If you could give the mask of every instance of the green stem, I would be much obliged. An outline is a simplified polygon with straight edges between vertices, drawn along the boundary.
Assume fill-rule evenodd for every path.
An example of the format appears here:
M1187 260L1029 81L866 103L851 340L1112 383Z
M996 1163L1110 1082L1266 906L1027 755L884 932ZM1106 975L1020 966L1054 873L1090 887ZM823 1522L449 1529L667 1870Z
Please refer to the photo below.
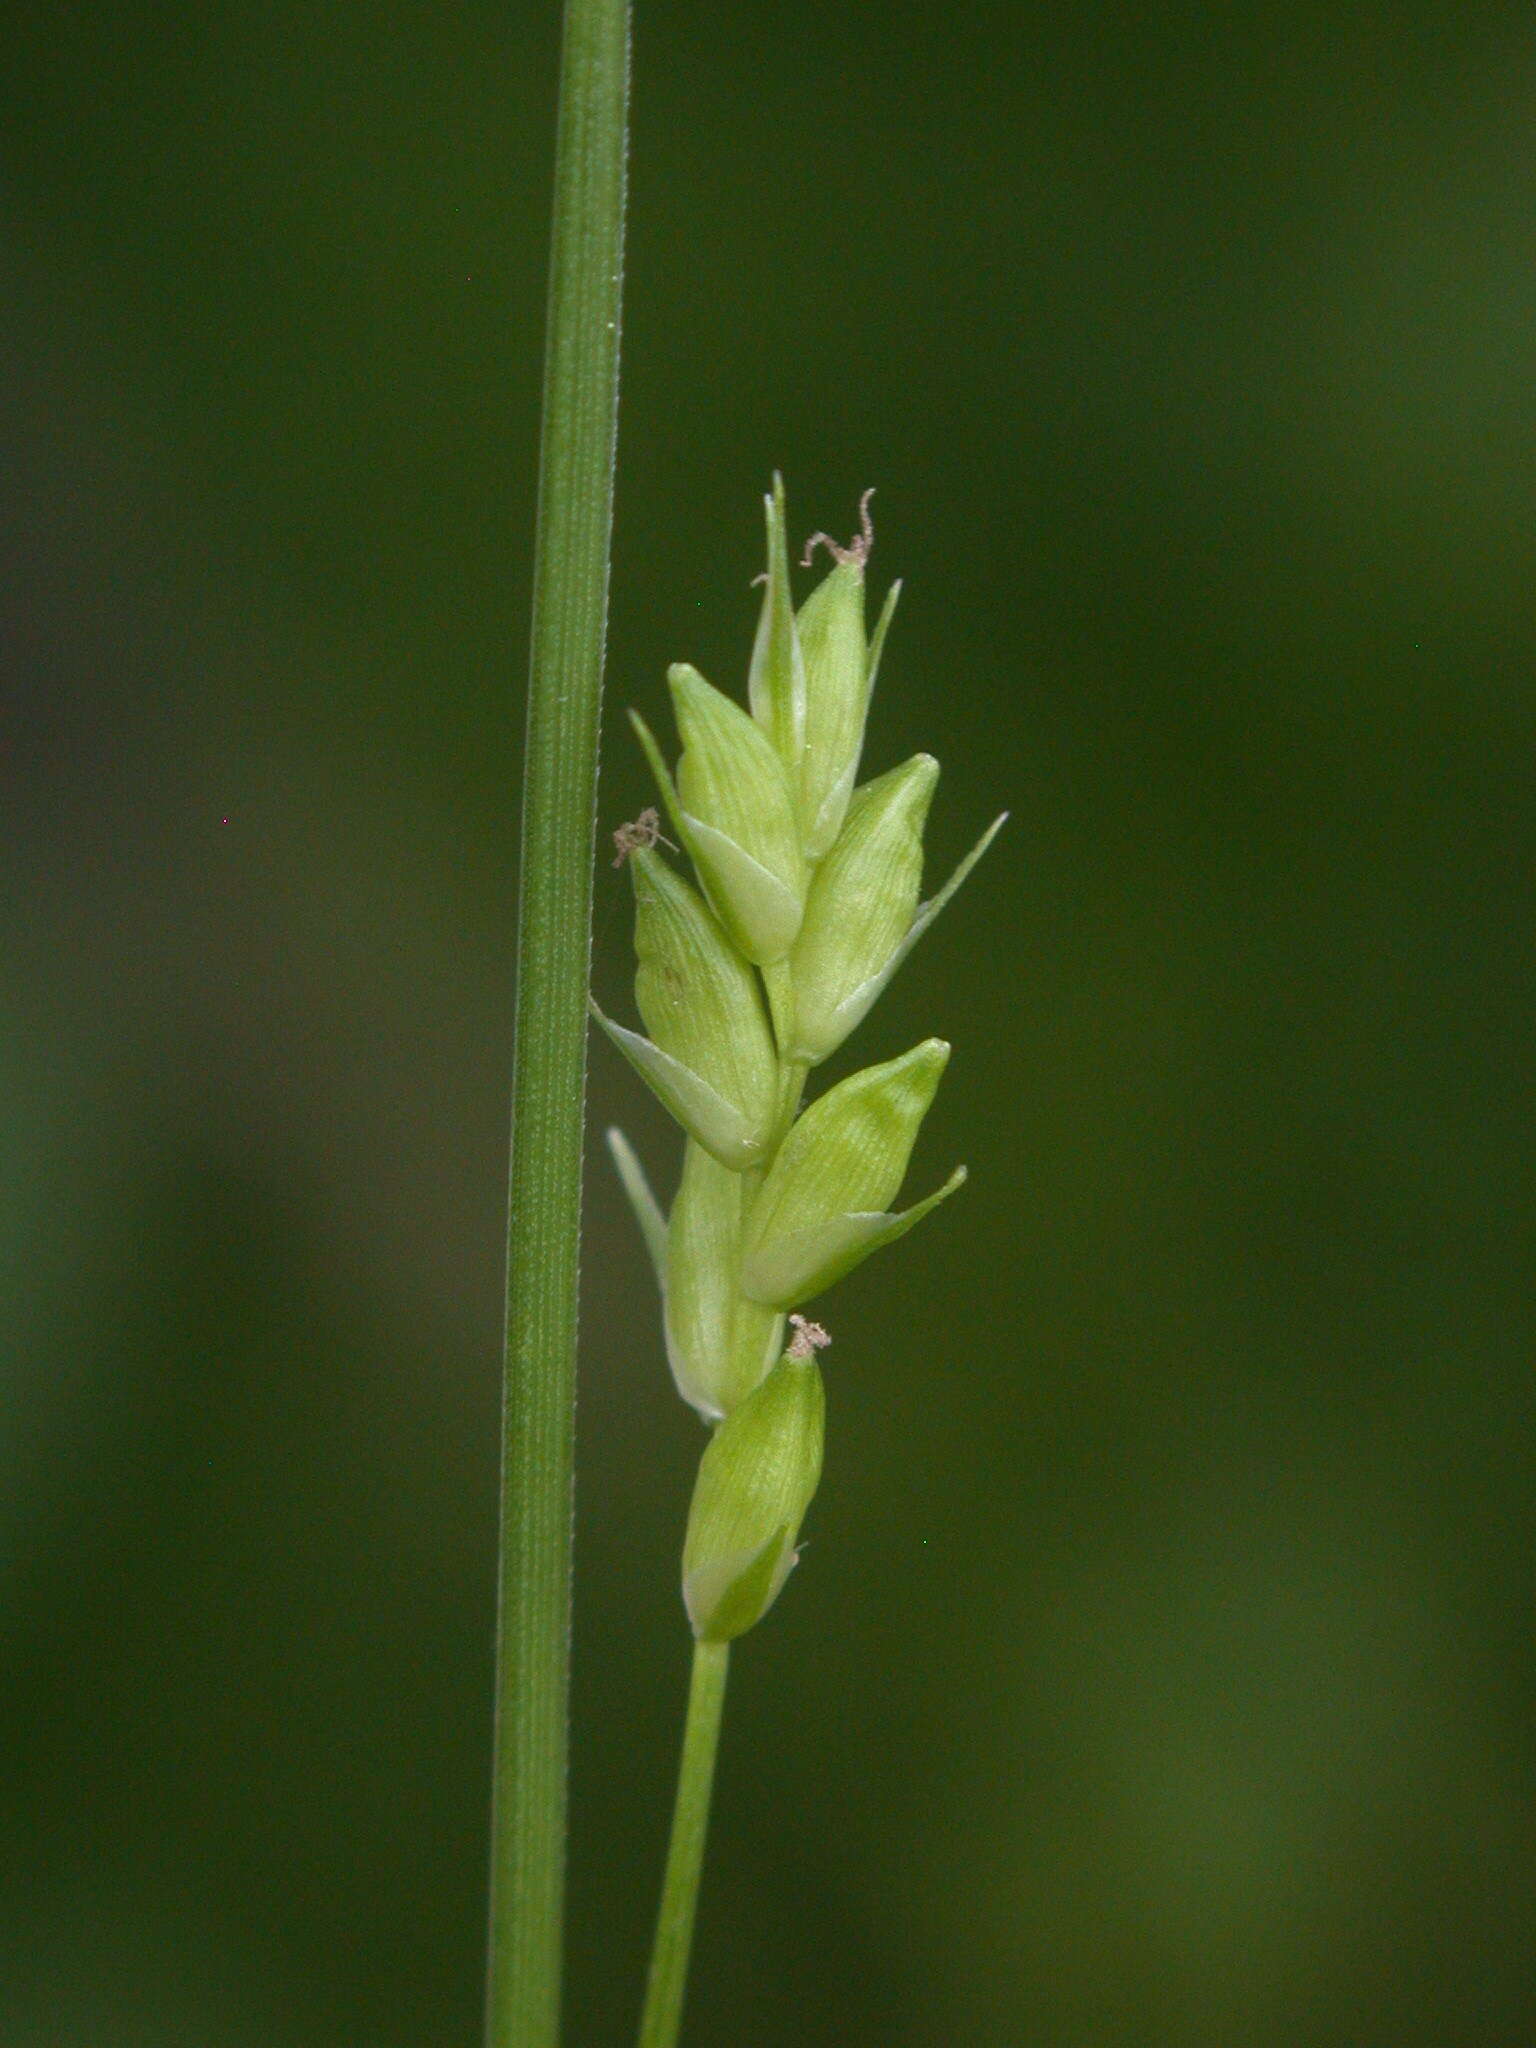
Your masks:
M638 2048L676 2048L681 2024L729 1658L728 1642L696 1642L671 1835Z
M780 1060L779 1069L780 1093L774 1148L775 1154L798 1116L809 1069L805 1063Z
M512 1121L487 2019L488 2048L553 2048L558 2038L564 1890L575 1361L593 830L616 421L628 75L628 0L566 0L560 81L524 789Z

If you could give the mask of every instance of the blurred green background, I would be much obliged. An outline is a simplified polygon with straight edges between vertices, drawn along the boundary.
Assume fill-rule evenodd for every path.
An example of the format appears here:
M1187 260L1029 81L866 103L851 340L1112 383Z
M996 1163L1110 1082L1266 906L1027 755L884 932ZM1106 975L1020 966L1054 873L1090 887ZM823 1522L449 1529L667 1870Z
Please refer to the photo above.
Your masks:
M867 1061L937 1030L957 1047L915 1177L970 1163L966 1194L832 1295L828 1475L793 1588L736 1659L688 2033L695 2048L1405 2048L1536 2039L1532 1573L1532 879L1536 829L1536 43L1526 8L1163 8L642 0L602 827L648 800L624 705L662 720L668 659L740 689L753 625L762 488L783 467L794 532L852 530L859 491L878 485L873 587L905 577L866 762L939 754L932 873L1008 805L1007 835L854 1042ZM0 151L5 982L0 994L5 1361L0 1383L0 2041L17 2048L451 2048L479 2037L515 829L556 51L555 7L37 8L9 27ZM658 1882L688 1654L675 1566L699 1429L669 1388L645 1259L596 1153L584 1268L569 2041L629 2038ZM677 1142L601 1043L591 1122L623 1120L665 1184ZM596 986L628 1018L627 885L599 870Z

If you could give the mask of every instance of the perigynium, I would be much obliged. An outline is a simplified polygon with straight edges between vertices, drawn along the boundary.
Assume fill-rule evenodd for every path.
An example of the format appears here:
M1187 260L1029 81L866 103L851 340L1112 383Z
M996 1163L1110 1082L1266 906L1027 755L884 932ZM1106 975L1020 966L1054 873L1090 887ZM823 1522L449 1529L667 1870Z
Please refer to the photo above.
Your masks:
M865 630L865 572L872 540L866 492L859 535L845 547L816 534L833 566L796 612L790 590L782 482L766 502L767 566L744 708L684 664L668 675L683 751L674 777L648 727L633 719L680 848L691 860L697 887L665 860L655 812L614 834L635 887L638 1031L593 1014L686 1133L681 1182L665 1219L627 1140L610 1130L609 1144L658 1273L667 1356L678 1390L713 1428L699 1467L683 1551L683 1598L698 1647L677 1806L641 2039L644 2048L668 2048L677 2039L728 1644L759 1621L783 1588L822 1468L824 1393L817 1353L830 1340L802 1311L817 1295L869 1255L902 1236L964 1181L963 1166L915 1205L893 1209L914 1143L951 1053L940 1038L853 1074L801 1109L808 1074L853 1032L1003 824L998 817L938 893L921 903L922 837L939 770L927 753L858 784L872 691L900 585L891 585L872 637Z

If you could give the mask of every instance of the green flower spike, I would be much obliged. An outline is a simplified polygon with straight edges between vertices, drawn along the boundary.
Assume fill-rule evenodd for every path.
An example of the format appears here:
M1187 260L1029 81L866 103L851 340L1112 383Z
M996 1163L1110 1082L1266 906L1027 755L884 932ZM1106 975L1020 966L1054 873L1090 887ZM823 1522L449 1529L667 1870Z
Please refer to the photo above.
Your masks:
M825 1398L817 1352L829 1340L795 1308L907 1231L965 1180L964 1168L912 1208L891 1209L950 1052L937 1037L842 1081L801 1110L808 1072L842 1044L990 844L999 818L934 898L920 904L923 832L939 769L926 753L857 787L872 688L899 587L890 588L872 639L865 636L865 570L872 538L865 493L858 535L846 548L819 534L833 565L796 615L790 588L783 483L776 475L766 506L767 566L747 685L750 715L685 665L668 671L683 751L675 779L644 721L631 718L702 896L656 854L661 819L651 810L615 835L619 858L632 860L637 903L638 1005L650 1038L601 1021L688 1133L681 1183L666 1216L626 1140L610 1130L609 1147L658 1276L668 1361L679 1392L714 1428L700 1460L683 1549L682 1592L696 1642L671 1843L642 2037L675 2040L731 1641L758 1622L784 1587L822 1470Z
M823 1456L824 1390L815 1352L829 1341L824 1330L797 1315L793 1340L759 1387L721 1423L702 1457L691 1507L683 1555L683 1593L695 1636L705 1641L726 1642L749 1630L772 1605L795 1562L799 1528L819 1483Z
M960 1167L940 1189L908 1210L892 1214L887 1209L904 1176L916 1135L948 1060L950 1047L931 1038L900 1058L850 1076L810 1106L786 1136L758 1192L747 1220L741 1287L751 1300L780 1309L818 1293L879 1247L902 1236L964 1181L966 1169Z
M820 860L836 841L850 802L863 746L868 710L881 650L900 589L898 582L889 590L872 643L866 641L864 618L864 569L874 539L867 506L873 491L866 491L860 503L861 533L845 548L823 533L808 542L801 566L808 566L815 546L824 545L835 560L832 569L802 607L796 619L806 678L803 750L799 766L799 805L803 848L808 860Z
M698 1144L689 1143L667 1230L663 1282L665 1331L668 1358L679 1393L709 1421L716 1421L739 1406L765 1379L782 1347L783 1314L745 1298L739 1288L742 1213L745 1191L743 1177L726 1169Z
M740 1172L764 1159L773 1135L779 1095L779 1069L755 975L730 944L704 901L649 845L631 843L627 848L636 896L637 1000L649 1039L616 1024L593 1005L599 1023L684 1128L724 1165Z

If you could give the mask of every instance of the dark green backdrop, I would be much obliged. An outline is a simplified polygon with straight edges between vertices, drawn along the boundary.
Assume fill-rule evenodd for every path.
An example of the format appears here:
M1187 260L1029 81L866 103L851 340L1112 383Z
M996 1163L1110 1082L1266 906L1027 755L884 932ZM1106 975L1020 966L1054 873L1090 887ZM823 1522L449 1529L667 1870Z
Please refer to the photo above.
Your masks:
M930 844L939 871L1007 804L1008 834L859 1036L866 1059L939 1031L957 1048L917 1169L971 1165L966 1194L832 1296L828 1476L793 1588L736 1660L688 2039L697 2048L1514 2048L1536 2037L1532 1702L1532 1001L1536 496L1536 47L1526 9L641 2L603 826L646 801L622 706L660 716L669 658L740 689L754 614L762 488L783 467L795 530L851 528L859 491L877 483L874 580L907 579L872 729L871 768L927 747L945 764ZM3 891L0 1476L0 2038L11 2048L466 2048L478 2037L515 821L555 58L554 6L40 6L7 32L3 171ZM591 1180L580 1450L570 2042L603 2048L630 2033L655 1895L687 1657L675 1561L698 1430L668 1385L644 1258L600 1161ZM622 1117L665 1179L674 1140L603 1045L595 1048L593 1124ZM626 1017L626 885L600 868L595 975Z

